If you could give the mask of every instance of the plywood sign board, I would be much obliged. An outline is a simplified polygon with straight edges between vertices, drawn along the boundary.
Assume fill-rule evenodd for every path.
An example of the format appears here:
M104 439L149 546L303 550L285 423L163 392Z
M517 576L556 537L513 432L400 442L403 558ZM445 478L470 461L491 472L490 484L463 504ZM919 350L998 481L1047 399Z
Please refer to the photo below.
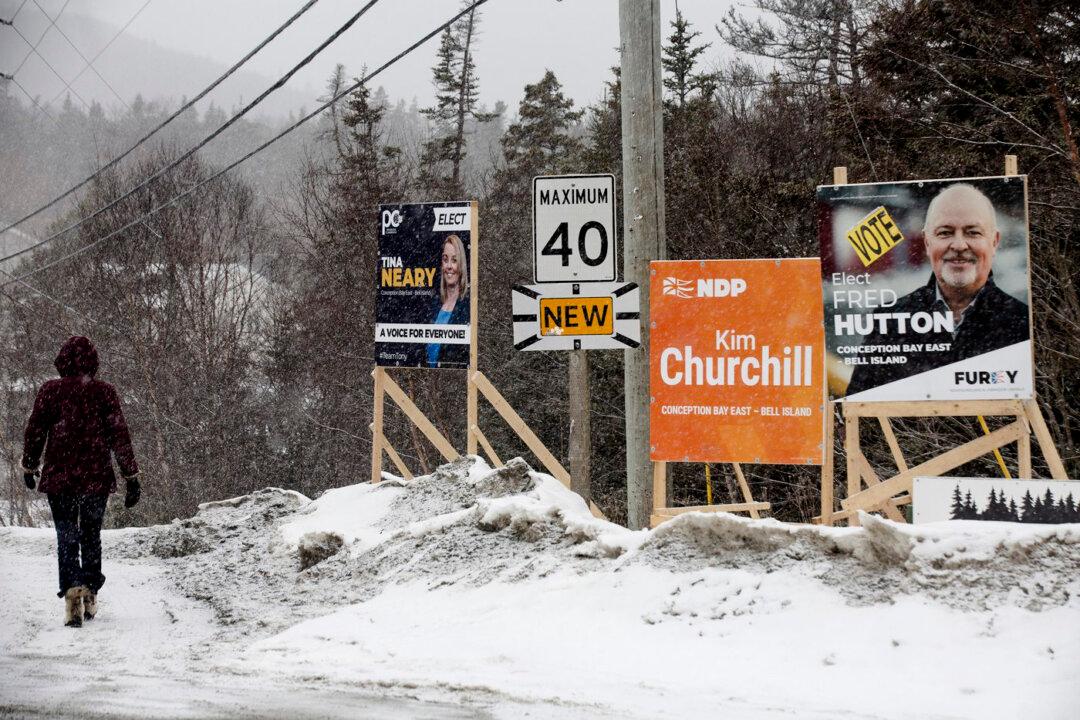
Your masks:
M651 457L654 461L742 462L789 464L821 464L823 457L823 345L819 263L817 259L659 261L650 263L650 315L652 324L650 345Z
M833 397L854 401L889 401L1031 399L1033 390L1026 176L823 186L817 192L829 385Z
M470 294L474 281L469 272L473 207L467 202L380 206L379 256L377 274L375 358L377 365L431 368L468 368L471 334Z
M1080 482L1053 480L1014 480L979 478L931 477L915 477L913 488L913 522L918 523L959 520L1005 521L1040 524L1055 523L1080 523Z

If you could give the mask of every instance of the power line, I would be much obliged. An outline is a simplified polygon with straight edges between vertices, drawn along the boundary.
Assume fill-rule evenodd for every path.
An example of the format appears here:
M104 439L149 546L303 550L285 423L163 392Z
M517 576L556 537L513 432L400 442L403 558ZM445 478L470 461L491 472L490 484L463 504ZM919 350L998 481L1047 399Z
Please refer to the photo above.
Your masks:
M86 63L75 76L72 80L72 84L78 80L86 70L90 68L97 59L117 40L148 6L153 0L147 0L144 3L105 45L91 58ZM63 93L63 90L49 101L46 105L50 105L56 102Z
M138 218L79 249L31 270L15 279L0 283L0 288L54 266L79 255L107 240L131 228L160 211L175 204L200 188L215 180L260 152L287 135L369 81L431 39L465 15L489 0L475 0L471 4L447 21L430 32L372 72L338 93L317 108L237 160L195 185L154 208ZM25 250L0 259L3 262L23 254Z
M6 75L0 74L3 78L12 82L23 92L35 108L42 112L48 118L55 123L56 119L40 105L37 101L12 75ZM13 229L16 225L11 225L0 232L1 235L9 230Z
M281 87L297 72L308 64L320 53L346 31L380 0L369 0L369 2L305 57L258 96L202 140L155 173L110 202L65 228L18 252L16 256L25 254L52 241L92 220L149 185L175 168L243 117L272 93ZM1 263L14 256L0 259Z
M88 111L91 105L76 91L41 53L22 33L17 26L12 25L12 29L31 47L31 53L37 55L41 60L58 79L64 84L66 89L76 96ZM11 74L14 76L18 71L18 69Z
M26 44L30 45L31 49L11 74L12 76L16 75L36 49L37 45L41 43L51 27L55 24L55 19L49 18L51 21L39 37L37 43L31 44L28 40ZM21 10L28 0L23 0L22 4L13 16L9 25L18 32L18 30L13 25L15 17ZM62 14L71 0L66 0L57 16L58 19Z
M11 25L14 21L25 5L27 4L28 0L23 0L15 12L10 19L5 24Z
M112 86L99 72L73 42L57 23L55 26L56 30L87 65L108 88L113 94L126 108L130 109L130 107ZM37 0L32 0L42 13L47 15ZM77 78L73 78L68 86L74 83Z
M38 215L86 185L99 175L112 168L129 155L143 143L162 129L204 97L224 81L319 1L309 0L297 12L191 100L185 104L139 139L133 145L95 172L49 202L0 230L0 234Z

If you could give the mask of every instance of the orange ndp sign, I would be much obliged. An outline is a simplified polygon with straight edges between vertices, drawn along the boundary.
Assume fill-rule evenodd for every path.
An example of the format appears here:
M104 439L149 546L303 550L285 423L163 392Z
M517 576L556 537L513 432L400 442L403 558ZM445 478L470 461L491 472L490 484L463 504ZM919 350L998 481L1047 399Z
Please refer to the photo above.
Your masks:
M824 447L823 314L819 259L659 261L651 263L650 292L650 332L651 458L655 461L739 462L789 464L822 464Z

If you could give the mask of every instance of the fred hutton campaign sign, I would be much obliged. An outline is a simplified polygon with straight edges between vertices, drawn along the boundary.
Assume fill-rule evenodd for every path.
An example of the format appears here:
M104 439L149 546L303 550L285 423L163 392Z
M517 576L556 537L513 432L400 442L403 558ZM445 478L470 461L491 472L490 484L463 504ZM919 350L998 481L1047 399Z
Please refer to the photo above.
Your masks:
M823 457L823 347L819 263L817 259L657 261L650 263L650 316L652 324L650 343L650 435L652 461L742 462L788 464L821 464Z
M1033 396L1026 183L1025 176L823 186L817 192L829 389L832 396L853 401L887 401L1027 399Z
M466 202L380 206L380 214L375 336L376 365L433 368L468 368L471 336L469 259L471 250L472 206Z

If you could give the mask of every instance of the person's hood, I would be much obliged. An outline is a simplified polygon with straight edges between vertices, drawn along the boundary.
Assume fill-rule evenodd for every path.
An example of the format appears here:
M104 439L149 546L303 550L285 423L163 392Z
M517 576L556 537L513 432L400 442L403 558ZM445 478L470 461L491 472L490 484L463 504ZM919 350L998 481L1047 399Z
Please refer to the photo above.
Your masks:
M93 344L88 338L80 336L74 336L64 343L54 363L57 370L62 377L70 377L85 374L93 377L98 369L98 354Z

